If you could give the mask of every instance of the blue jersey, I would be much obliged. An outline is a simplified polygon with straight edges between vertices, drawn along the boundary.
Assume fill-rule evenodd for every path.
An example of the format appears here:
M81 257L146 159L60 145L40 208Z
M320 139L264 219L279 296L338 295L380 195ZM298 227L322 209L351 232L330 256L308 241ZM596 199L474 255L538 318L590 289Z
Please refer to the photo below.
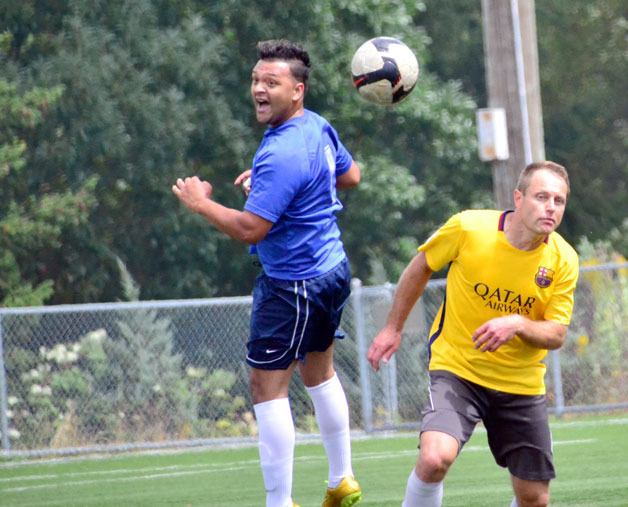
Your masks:
M303 115L291 119L276 127L267 130L253 160L251 181L252 187L244 209L274 223L266 237L256 245L257 254L265 272L270 277L287 280L304 280L325 274L346 258L335 214L343 207L336 194L336 177L348 171L352 163L352 157L340 141L336 132L325 119L306 109Z

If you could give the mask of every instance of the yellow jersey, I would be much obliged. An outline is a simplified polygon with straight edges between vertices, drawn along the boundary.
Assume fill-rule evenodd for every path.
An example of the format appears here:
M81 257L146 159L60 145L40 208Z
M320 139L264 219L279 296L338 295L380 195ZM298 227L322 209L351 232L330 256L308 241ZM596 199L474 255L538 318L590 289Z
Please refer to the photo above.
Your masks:
M548 351L530 345L517 336L494 352L482 352L475 349L471 337L475 330L490 319L511 314L519 314L532 320L546 320L568 325L572 314L574 295L579 270L577 252L555 231L536 249L529 251L520 250L510 244L504 233L505 212L489 210L468 210L453 216L417 250L424 252L429 268L437 272L449 264L445 299L436 316L430 332L430 370L447 370L463 378L488 388L515 394L532 395L544 394L545 357Z

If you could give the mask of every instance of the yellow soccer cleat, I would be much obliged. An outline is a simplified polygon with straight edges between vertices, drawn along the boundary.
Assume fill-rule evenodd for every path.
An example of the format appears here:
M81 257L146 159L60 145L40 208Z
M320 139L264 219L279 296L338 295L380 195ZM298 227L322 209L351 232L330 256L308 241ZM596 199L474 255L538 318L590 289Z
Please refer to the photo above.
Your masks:
M292 507L300 507L300 505L294 502L292 503Z
M322 507L350 507L358 503L361 499L362 495L362 491L358 482L352 477L348 476L344 478L336 488L327 488L326 494L323 502Z

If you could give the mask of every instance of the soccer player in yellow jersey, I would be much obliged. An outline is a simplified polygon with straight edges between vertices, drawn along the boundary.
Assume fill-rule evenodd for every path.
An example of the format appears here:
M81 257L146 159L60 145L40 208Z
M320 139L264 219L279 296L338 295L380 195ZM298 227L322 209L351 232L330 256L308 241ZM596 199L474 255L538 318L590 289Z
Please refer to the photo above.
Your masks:
M445 299L436 316L430 332L429 399L421 425L419 459L408 480L403 507L438 507L442 504L444 476L480 420L486 428L490 448L497 463L510 471L515 496L510 507L540 507L549 504L549 481L555 477L545 395L543 360L549 350L558 349L564 342L573 307L573 297L578 274L577 252L555 231L561 222L569 192L569 179L565 168L553 162L532 163L522 171L514 195L514 211L470 210L454 215L418 249L418 254L405 269L399 281L386 324L369 347L368 360L376 371L382 362L387 362L400 345L403 326L412 308L422 293L432 273L449 265Z

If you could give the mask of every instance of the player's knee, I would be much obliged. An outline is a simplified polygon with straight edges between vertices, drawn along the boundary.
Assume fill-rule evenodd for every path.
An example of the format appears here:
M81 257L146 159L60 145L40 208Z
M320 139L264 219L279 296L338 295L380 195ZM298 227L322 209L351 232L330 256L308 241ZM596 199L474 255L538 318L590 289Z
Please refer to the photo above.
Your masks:
M453 461L454 460L445 455L436 451L424 450L422 448L419 463L417 469L418 475L421 480L428 482L437 482L442 480L445 476Z
M527 492L520 493L517 497L518 507L547 507L549 504L549 491L525 491Z

